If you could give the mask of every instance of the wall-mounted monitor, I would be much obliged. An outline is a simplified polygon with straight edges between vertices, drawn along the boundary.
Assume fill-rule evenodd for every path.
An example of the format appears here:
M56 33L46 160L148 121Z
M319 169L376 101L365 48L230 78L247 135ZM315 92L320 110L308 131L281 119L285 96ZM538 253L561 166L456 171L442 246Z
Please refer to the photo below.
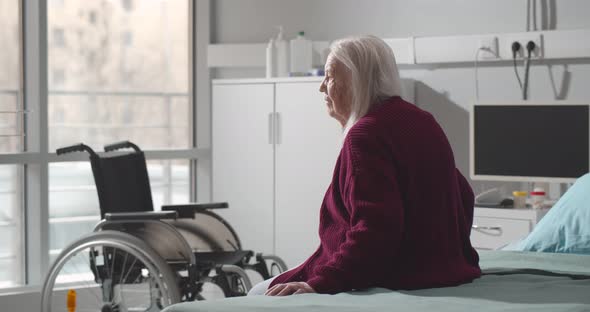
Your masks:
M589 172L590 162L590 104L559 103L510 102L512 103L482 103L474 104L470 112L470 174L472 179L479 180L541 182L573 182L579 177Z

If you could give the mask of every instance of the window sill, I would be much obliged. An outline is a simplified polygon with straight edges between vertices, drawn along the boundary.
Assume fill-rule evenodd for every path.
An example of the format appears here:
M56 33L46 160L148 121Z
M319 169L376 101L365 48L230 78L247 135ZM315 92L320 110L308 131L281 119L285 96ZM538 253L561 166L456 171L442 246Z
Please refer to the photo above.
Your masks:
M38 293L41 291L41 286L35 285L30 285L26 286L19 286L3 288L0 289L0 297L9 296L14 296L27 294Z

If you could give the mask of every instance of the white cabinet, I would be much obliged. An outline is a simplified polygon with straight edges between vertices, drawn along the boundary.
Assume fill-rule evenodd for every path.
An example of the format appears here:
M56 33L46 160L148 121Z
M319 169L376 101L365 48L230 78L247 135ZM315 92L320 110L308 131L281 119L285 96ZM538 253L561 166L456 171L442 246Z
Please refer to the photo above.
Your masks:
M318 91L320 83L314 82L304 83L280 83L276 85L276 110L278 119L277 132L275 183L276 204L275 209L276 217L275 222L276 254L283 257L289 267L293 267L308 258L319 245L318 227L319 223L319 213L324 195L331 181L334 167L342 142L342 130L340 124L328 115L323 94Z
M526 237L533 229L543 216L547 213L547 209L536 210L530 209L510 209L488 208L482 208L476 207L474 211L474 216L473 225L470 238L473 247L477 249L497 249Z
M293 267L311 255L319 243L318 231L319 213L323 197L331 180L334 167L342 142L342 130L337 121L328 116L323 95L319 91L320 78L273 80L237 80L213 81L213 124L212 129L213 201L228 201L230 209L218 210L235 229L240 237L244 248L258 252L273 253L283 258L289 267Z
M269 140L269 123L274 107L274 84L255 84L249 85L234 84L230 85L214 85L212 92L213 99L212 112L212 169L213 173L212 188L214 201L228 201L230 209L215 210L226 218L239 235L244 248L266 253L272 253L274 242L273 225L274 221L273 184L273 165L274 159L273 152L274 146Z

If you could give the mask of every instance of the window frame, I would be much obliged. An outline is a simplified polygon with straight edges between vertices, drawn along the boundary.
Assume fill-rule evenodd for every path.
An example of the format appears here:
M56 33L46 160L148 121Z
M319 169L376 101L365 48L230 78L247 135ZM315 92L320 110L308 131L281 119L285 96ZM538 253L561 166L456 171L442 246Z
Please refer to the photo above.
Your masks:
M24 285L0 289L0 295L12 293L20 293L38 290L49 268L49 165L53 163L66 162L88 161L88 156L80 153L57 156L54 151L49 151L48 90L47 0L18 0L20 15L19 23L20 39L20 77L19 104L27 114L23 119L24 147L22 152L0 154L0 165L22 165L24 169L22 184L22 223L24 227L20 229L24 253L24 269L21 273ZM209 43L209 17L210 0L186 0L189 8L188 25L189 84L190 126L190 146L185 149L161 149L144 151L147 160L169 160L180 159L189 161L189 197L191 201L208 201L210 197L210 166L211 162L210 139L210 80L206 57L207 47ZM200 181L198 189L196 181Z

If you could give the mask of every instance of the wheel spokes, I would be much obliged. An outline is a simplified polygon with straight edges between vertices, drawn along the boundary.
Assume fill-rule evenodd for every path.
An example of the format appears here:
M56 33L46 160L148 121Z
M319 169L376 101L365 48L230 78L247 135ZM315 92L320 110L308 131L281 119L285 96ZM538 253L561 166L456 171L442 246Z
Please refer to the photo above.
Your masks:
M157 271L153 271L155 267L152 262L146 263L135 255L133 249L125 250L110 246L93 246L71 253L59 268L59 272L55 276L51 289L49 302L52 307L49 311L66 311L66 298L65 294L69 288L77 291L77 304L76 311L101 311L106 304L113 311L144 311L155 312L160 311L163 307L161 303L164 297L160 279L155 279L154 276L159 276Z

